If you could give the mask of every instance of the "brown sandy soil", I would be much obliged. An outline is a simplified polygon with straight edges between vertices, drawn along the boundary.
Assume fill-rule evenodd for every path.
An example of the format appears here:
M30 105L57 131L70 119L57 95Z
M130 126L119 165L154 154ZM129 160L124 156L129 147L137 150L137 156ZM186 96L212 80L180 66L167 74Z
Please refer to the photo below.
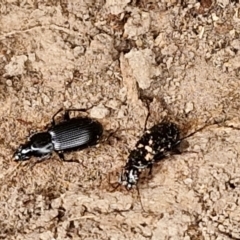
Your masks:
M0 154L0 239L39 239L43 240L62 239L150 239L158 240L240 239L240 131L227 126L240 127L239 110L240 102L239 83L240 59L240 1L218 0L163 0L159 1L135 0L89 0L33 1L0 0L0 115L1 119ZM87 114L102 123L107 132L119 129L112 137L95 147L67 154L66 159L78 159L81 164L61 162L55 154L49 159L32 167L36 159L18 164L13 161L12 154L19 145L25 141L31 130L42 131L50 121L52 115L61 107L87 108L95 105ZM150 102L150 118L147 125L149 127L167 117L178 123L182 130L183 136L210 122L218 122L187 139L188 145L183 154L169 157L154 167L152 176L142 179L139 186L142 207L136 190L126 191L123 187L112 190L118 174L127 161L128 154L143 131L147 113L146 102Z

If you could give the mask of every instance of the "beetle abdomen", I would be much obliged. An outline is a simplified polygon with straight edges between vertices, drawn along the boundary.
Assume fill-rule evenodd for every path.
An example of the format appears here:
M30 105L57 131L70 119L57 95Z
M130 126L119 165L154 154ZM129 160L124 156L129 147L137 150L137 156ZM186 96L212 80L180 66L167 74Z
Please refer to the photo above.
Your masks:
M129 189L133 186L137 184L141 171L141 169L147 168L151 169L153 164L163 159L175 150L176 150L181 141L180 136L180 131L177 125L173 123L169 122L162 122L155 125L145 132L136 144L134 149L130 153L128 158L128 162L127 162L123 171L121 175L120 182L124 185Z
M55 126L51 129L49 131L52 137L52 142L54 146L54 150L59 151L66 150L70 150L76 148L82 148L96 144L101 136L103 131L102 125L100 123L89 118L73 118L68 121L64 122L61 123Z

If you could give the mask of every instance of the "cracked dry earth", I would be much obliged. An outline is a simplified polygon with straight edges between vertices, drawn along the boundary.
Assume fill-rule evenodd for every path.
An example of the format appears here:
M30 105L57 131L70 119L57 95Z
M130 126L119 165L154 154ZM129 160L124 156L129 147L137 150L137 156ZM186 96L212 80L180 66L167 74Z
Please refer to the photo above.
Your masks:
M240 98L239 90L240 52L240 1L220 0L138 0L67 0L54 1L36 0L0 0L0 125L0 239L31 239L47 240L58 239L142 239L165 240L240 239L240 120L239 116ZM13 161L12 154L19 144L25 141L31 130L42 131L48 125L53 114L61 107L91 108L86 115L99 120L106 130L105 135L118 129L113 135L98 146L66 154L67 159L77 159L79 163L60 162L55 154L47 160L34 166L35 159L18 164ZM114 189L119 173L126 162L129 152L143 132L146 117L148 113L147 102L149 106L150 116L147 128L166 118L178 123L184 136L209 123L215 123L188 138L182 154L171 156L154 166L152 175L144 174L139 184L139 193L135 190L127 191L122 187Z

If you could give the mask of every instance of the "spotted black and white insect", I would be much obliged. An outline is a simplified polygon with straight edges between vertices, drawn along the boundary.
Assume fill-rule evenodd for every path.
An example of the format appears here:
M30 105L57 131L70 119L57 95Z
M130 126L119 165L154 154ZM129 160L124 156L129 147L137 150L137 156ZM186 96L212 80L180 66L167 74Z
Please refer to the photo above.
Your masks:
M80 117L70 118L69 113L75 111L86 111L86 109L69 109L65 110L64 115L63 121L56 123L55 118L63 109L60 109L52 118L51 126L48 130L44 132L40 132L32 135L25 144L21 145L14 154L15 161L24 161L29 159L32 157L37 157L41 159L45 158L51 155L54 150L64 162L65 159L63 153L67 151L77 150L81 150L90 146L96 145L101 137L103 132L103 128L101 124L97 121L87 117Z
M127 189L131 189L135 185L137 184L142 169L149 168L151 173L151 171L153 164L161 160L170 155L169 153L178 152L178 147L181 141L180 136L180 131L176 124L169 122L162 122L155 125L150 129L145 131L143 135L140 139L136 144L134 149L130 152L127 163L124 168L121 174L119 182L123 185L125 185Z

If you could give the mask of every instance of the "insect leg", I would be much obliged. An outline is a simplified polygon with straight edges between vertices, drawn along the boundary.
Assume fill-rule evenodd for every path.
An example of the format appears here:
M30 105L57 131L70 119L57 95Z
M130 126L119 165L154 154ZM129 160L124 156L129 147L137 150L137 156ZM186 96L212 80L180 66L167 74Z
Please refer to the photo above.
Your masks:
M148 110L147 115L145 120L144 129L144 133L146 131L147 123L150 116L149 104L147 104L147 112Z
M64 120L68 121L66 120L70 120L70 116L69 113L71 112L78 111L85 112L90 109L92 108L91 106L91 108L83 109L65 109L65 110L62 108L61 108L53 115L51 124L53 125L51 126L55 126L56 124L55 118L60 112L64 111L64 118L63 116Z
M66 161L64 156L63 152L59 151L60 152L56 152L61 160L64 161Z
M63 112L63 108L60 109L54 114L52 118L51 125L54 126L56 125L55 118L62 110Z
M86 108L88 109L66 109L64 113L64 120L67 120L65 121L70 120L70 117L69 113L72 112L77 112L75 111L81 112L85 112L91 108Z
M140 204L143 211L146 212L143 206L142 199L140 193L140 191L138 185L136 185L137 192Z
M45 161L49 159L51 155L51 154L51 153L38 158L37 161L32 162L30 165L30 169L32 170L36 165Z
M153 163L151 163L146 167L150 170L149 171L148 175L152 175Z
M61 160L61 161L66 162L68 162L81 163L77 160L66 160L64 156L63 152L59 151L56 151L57 154Z

